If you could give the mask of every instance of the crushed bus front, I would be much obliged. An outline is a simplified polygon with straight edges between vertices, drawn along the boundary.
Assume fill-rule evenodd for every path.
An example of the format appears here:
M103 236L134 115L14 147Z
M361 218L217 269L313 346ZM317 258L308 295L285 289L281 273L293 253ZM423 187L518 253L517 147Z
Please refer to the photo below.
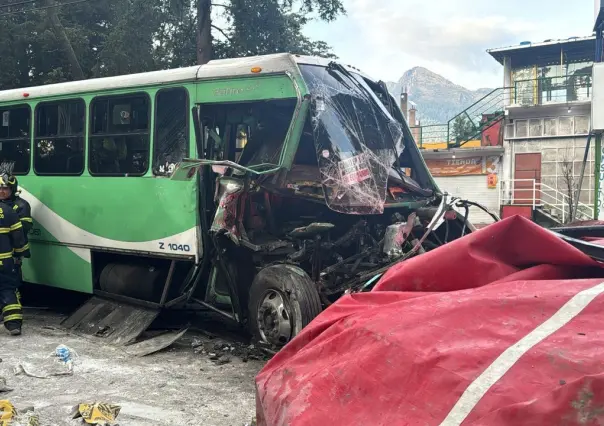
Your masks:
M381 84L333 62L323 64L299 59L299 79L290 76L298 88L298 99L217 105L199 105L194 114L201 157L176 168L175 179L190 178L192 168L201 166L200 183L212 207L207 219L205 256L211 256L209 278L196 301L226 314L241 323L246 323L256 338L276 346L286 344L323 309L345 293L367 290L379 275L391 266L412 256L431 250L474 230L467 217L458 214L454 207L467 207L466 203L441 193L431 177L398 106Z

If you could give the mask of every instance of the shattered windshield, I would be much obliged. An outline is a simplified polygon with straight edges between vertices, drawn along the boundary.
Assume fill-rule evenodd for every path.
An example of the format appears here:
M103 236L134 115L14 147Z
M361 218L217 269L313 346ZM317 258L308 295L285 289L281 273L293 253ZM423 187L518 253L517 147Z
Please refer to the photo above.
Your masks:
M384 209L389 173L404 148L403 141L403 130L401 124L392 118L383 105L375 100L371 91L356 80L338 69L311 65L300 65L301 71L312 97L311 120L317 157L326 201L329 207L336 211L351 214L381 214Z

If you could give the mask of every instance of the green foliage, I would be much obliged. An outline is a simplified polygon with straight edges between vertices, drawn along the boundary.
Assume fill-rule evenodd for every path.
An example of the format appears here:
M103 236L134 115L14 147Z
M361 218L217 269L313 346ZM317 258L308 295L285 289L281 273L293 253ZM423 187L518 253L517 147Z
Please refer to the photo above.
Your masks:
M222 49L217 51L218 57L230 57L259 55L285 51L298 54L305 54L334 57L329 53L329 48L324 42L311 40L302 34L302 28L309 21L301 12L292 12L284 11L284 7L274 0L259 1L255 0L232 0L230 8L226 9L225 16L231 25L230 30L224 33L226 41ZM312 11L312 1L304 2L304 10ZM333 14L319 10L320 14L332 19ZM288 6L293 2L289 1Z
M454 120L451 130L451 137L454 142L458 143L470 140L475 137L478 132L475 127L471 120L461 115Z
M197 0L93 0L57 9L59 18L86 78L116 75L186 66L196 64ZM312 40L303 34L303 28L311 18L332 21L345 12L341 0L226 0L223 4L212 6L212 48L214 58L221 58L285 52L333 57L328 45L321 41ZM0 16L0 90L72 80L70 63L64 48L51 27L47 9ZM0 7L0 14L43 6L43 1L24 6Z

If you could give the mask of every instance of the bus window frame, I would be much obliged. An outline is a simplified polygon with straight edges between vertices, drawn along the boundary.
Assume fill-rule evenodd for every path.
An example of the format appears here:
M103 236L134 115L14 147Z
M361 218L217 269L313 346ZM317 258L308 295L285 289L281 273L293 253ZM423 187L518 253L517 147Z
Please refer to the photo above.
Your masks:
M32 147L33 134L36 128L32 129L32 124L35 127L33 112L31 105L27 103L23 103L21 104L8 105L4 106L0 105L0 110L6 111L13 109L18 109L26 107L29 113L29 135L25 138L7 138L5 139L0 137L0 143L18 141L27 140L29 144L29 155L27 158L28 162L28 166L26 172L13 172L14 175L19 176L23 176L27 175L31 172L32 168L32 163L33 145Z
M146 90L110 95L102 95L96 96L90 99L88 109L88 120L86 144L88 147L87 161L88 173L93 177L143 177L148 174L151 167L153 146L153 130L154 108L153 99ZM91 153L92 155L91 139L103 136L110 137L115 136L144 135L148 134L148 146L147 167L144 172L135 174L131 173L96 173L91 170ZM101 133L93 134L92 131L94 110L93 105L96 101L125 98L131 98L133 97L145 97L148 102L148 127L146 133L138 131L137 132L115 133Z
M86 169L87 143L87 110L88 106L85 99L82 97L71 97L63 99L45 101L41 101L36 104L32 123L33 127L32 137L31 138L33 142L32 153L32 167L35 175L40 176L66 176L68 177L81 176ZM81 135L70 135L68 138L82 137L82 155L83 165L82 170L78 173L41 173L36 170L37 145L36 141L40 139L49 139L46 137L37 137L38 123L37 121L39 108L48 105L55 105L63 103L68 103L74 101L78 101L84 104L83 127ZM58 137L54 137L54 139L58 139Z
M184 86L173 86L159 89L155 94L154 99L153 122L153 140L151 156L151 169L153 176L161 178L162 177L170 177L167 175L155 174L156 167L155 151L156 143L158 140L157 120L158 116L158 98L160 93L167 91L178 89L184 90L186 96L185 117L186 122L185 126L186 144L186 149L184 158L189 158L191 151L191 136L190 132L191 128L191 109L190 96L188 88Z

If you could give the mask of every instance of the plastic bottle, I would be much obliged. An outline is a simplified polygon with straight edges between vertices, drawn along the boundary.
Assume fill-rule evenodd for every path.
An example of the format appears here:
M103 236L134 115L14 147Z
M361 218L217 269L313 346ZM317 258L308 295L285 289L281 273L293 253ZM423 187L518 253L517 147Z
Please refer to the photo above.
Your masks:
M67 346L63 345L60 345L56 348L55 352L55 356L59 358L62 362L67 363L71 361L72 361L71 350Z

